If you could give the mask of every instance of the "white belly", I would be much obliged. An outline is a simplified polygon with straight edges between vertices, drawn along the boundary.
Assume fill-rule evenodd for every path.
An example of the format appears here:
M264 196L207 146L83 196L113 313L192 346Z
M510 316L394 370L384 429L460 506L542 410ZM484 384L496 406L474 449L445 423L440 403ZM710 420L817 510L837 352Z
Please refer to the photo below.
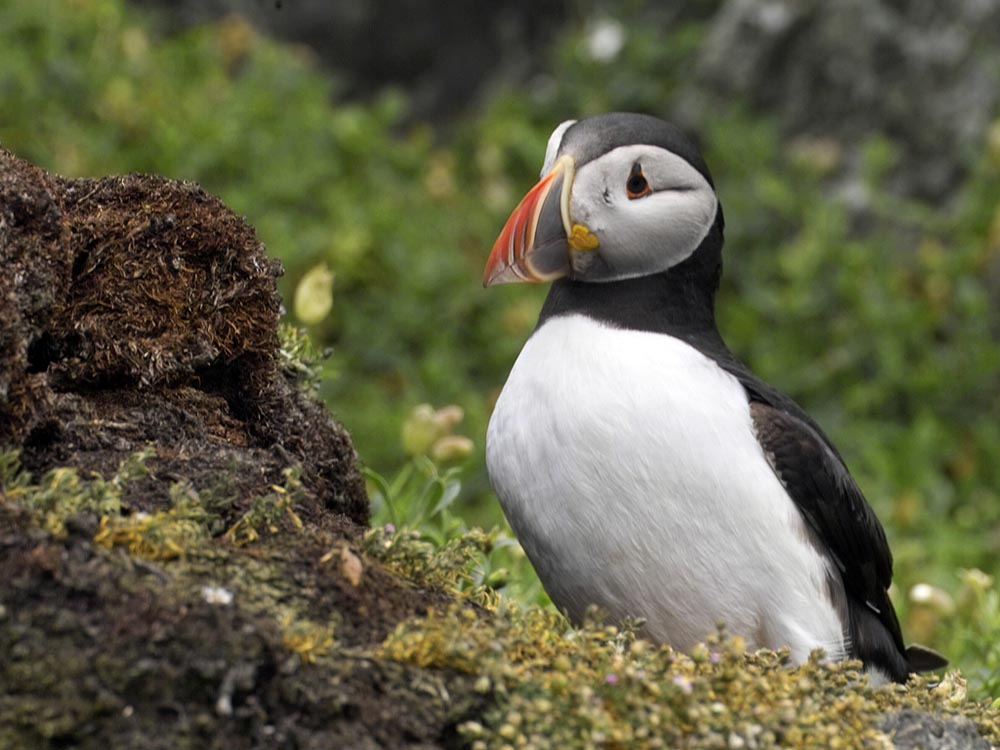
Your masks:
M746 637L749 647L791 647L793 660L802 661L813 648L823 647L831 658L844 657L844 626L830 597L842 598L839 576L833 576L802 518L768 464L753 432L746 395L736 379L689 345L666 335L609 328L584 316L550 318L526 343L496 404L487 435L487 466L502 507L553 601L576 621L594 603L616 618L642 617L647 637L687 650L725 621L728 632Z

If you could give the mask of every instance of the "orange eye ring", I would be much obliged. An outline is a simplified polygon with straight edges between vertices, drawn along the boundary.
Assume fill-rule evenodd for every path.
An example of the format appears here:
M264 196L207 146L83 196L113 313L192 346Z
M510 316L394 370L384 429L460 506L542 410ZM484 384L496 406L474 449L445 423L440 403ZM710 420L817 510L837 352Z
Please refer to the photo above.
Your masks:
M652 189L643 174L640 163L636 162L632 167L630 174L626 182L626 189L627 197L631 200L641 198L651 193Z

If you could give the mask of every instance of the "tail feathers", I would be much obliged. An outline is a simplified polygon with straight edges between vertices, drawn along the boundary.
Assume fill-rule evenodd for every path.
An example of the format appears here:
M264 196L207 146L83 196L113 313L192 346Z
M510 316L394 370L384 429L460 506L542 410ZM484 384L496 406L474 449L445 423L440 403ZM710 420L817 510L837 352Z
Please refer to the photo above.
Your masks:
M849 600L848 607L850 627L851 656L862 660L867 667L881 670L890 679L901 684L906 683L911 673L941 669L948 664L947 659L929 648L915 644L903 649L902 638L891 604L886 598L882 616L878 616L869 608Z
M919 673L941 669L948 665L948 659L934 650L918 644L912 644L906 648L905 655L911 671Z

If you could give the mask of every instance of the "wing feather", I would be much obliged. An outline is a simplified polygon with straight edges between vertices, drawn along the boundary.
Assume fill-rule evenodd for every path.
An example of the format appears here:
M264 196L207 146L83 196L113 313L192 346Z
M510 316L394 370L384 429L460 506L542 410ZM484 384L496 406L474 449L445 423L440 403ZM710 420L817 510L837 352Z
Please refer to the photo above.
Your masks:
M852 656L881 669L896 681L905 682L911 671L941 668L948 663L944 658L923 647L906 648L896 614L888 594L892 578L893 560L883 528L840 456L815 424L795 406L795 413L766 402L748 388L751 398L750 411L757 437L769 462L790 496L840 572L847 598L847 626Z

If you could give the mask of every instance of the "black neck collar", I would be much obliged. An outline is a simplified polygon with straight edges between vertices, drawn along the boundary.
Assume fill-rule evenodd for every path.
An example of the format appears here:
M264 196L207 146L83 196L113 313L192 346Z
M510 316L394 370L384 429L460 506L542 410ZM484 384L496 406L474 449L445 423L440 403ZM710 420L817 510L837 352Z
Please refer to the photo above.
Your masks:
M717 328L714 312L714 301L721 277L722 226L719 220L696 251L684 262L659 274L616 282L600 283L584 283L563 279L554 283L540 313L538 328L550 319L561 315L580 314L617 328L665 334L683 341L702 353L739 380L751 400L771 405L797 417L811 426L836 455L836 451L813 420L790 398L758 378L729 351Z
M721 276L722 227L716 224L693 254L680 264L658 274L615 282L587 283L564 279L554 282L541 311L538 323L539 327L552 317L571 314L581 314L615 327L666 334L685 341L714 359L731 357L717 329L714 311L715 296Z

